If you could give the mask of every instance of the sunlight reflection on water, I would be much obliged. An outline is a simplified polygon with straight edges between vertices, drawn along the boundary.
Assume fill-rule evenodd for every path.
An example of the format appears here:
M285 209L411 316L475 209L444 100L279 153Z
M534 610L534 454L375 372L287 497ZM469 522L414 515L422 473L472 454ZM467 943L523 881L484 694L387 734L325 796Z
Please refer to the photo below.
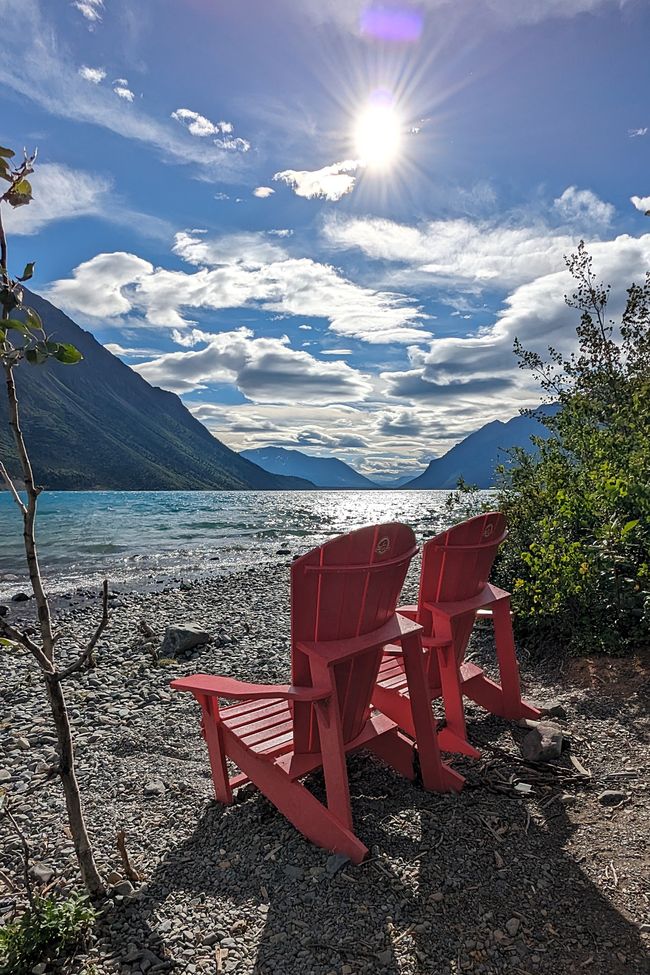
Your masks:
M53 593L81 585L97 585L105 573L114 585L140 587L171 577L192 577L206 572L276 561L278 548L289 548L292 555L302 553L333 535L376 522L396 520L411 524L419 541L443 529L450 520L444 505L449 491L372 491L258 492L46 492L40 497L38 538L42 565ZM24 582L21 517L7 492L0 492L0 599Z

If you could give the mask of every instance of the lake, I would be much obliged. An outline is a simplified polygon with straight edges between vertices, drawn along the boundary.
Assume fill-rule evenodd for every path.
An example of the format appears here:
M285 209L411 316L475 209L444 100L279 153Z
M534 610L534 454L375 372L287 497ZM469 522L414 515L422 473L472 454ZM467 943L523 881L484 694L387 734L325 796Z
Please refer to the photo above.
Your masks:
M288 548L293 556L304 552L332 536L374 522L396 520L410 524L420 540L443 529L450 520L444 504L448 491L370 491L256 492L45 492L39 500L38 541L42 567L53 594L84 586L97 587L106 574L113 586L124 588L155 587L170 580L188 579L219 570L226 571L262 562L277 561L279 549ZM26 584L20 513L7 492L0 492L0 599L5 599Z

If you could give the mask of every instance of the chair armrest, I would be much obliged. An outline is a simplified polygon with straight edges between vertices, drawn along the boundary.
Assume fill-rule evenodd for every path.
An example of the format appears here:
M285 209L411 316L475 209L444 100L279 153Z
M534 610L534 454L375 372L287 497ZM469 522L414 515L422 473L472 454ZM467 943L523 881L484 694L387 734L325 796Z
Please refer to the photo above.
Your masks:
M184 678L175 679L169 683L174 690L189 691L197 695L220 697L231 699L246 699L250 700L267 698L284 700L309 701L323 700L331 696L331 688L297 687L290 685L264 685L245 682L226 677L203 674L197 674Z
M424 602L424 607L434 615L441 615L447 618L452 618L487 607L501 600L510 597L509 593L489 583L480 593L469 599L456 602Z
M399 606L397 609L397 613L407 618L407 619L416 620L417 618L418 608L417 604L406 604L408 605Z
M356 637L332 641L314 642L308 642L300 641L296 643L296 648L311 656L315 656L328 663L339 661L355 655L361 652L392 643L412 634L422 632L423 626L396 613L388 622L378 629Z

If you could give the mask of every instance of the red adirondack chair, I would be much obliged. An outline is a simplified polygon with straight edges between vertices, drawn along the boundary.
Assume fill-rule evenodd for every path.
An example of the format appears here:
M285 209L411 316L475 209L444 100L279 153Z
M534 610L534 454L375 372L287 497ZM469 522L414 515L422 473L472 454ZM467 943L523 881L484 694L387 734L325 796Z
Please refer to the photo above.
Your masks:
M428 541L423 547L418 605L400 607L398 612L424 626L423 645L429 651L427 673L431 701L442 696L447 725L439 731L439 745L444 750L479 757L480 753L468 742L463 703L463 694L494 714L510 719L538 718L541 712L522 700L510 610L510 594L490 584L488 579L497 551L507 534L505 518L500 512L489 512L455 526ZM409 690L403 661L399 651L390 649L384 653L372 702L375 706L394 720L409 734L417 736L409 701ZM489 615L493 621L501 684L491 681L478 666L463 660L477 615Z
M371 712L371 697L385 645L399 643L411 694L413 717L419 738L421 772L425 787L441 791L461 789L463 779L441 762L432 711L427 693L420 625L396 614L396 605L410 561L417 550L411 528L393 523L368 527L333 540L294 561L291 571L292 628L292 685L257 685L221 677L200 674L172 681L171 687L193 693L202 708L202 731L208 747L215 793L220 802L231 803L233 788L251 780L308 839L323 847L346 855L354 862L361 862L368 848L354 835L345 754L366 747L406 777L413 779L414 745L388 716ZM322 766L328 805L319 802L299 780ZM227 758L238 766L242 773L228 778ZM234 699L241 702L220 709L219 698Z

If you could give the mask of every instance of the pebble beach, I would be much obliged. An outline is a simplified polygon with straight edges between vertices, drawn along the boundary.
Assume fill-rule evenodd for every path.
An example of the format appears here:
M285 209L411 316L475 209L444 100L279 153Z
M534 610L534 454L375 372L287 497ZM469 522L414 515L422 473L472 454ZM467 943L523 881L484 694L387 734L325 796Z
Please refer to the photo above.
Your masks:
M372 854L359 868L312 846L250 785L240 789L231 808L215 804L194 700L169 690L170 679L199 670L262 682L286 682L289 668L289 560L148 592L112 592L109 628L100 642L96 667L70 680L66 688L77 748L77 768L100 869L113 885L92 939L63 970L95 975L165 972L309 975L508 973L515 975L636 975L648 971L650 869L648 787L650 725L646 705L650 673L638 660L532 664L521 647L522 678L528 700L555 708L569 747L554 765L526 765L517 746L525 731L468 705L469 733L482 759L449 758L468 781L460 795L428 794L363 752L348 760L356 830ZM31 846L37 887L70 892L78 885L72 845L66 833L60 783L47 777L56 752L42 684L26 654L5 650L0 663L0 783ZM101 609L98 592L58 598L55 613L67 635L61 642L61 657L91 632ZM0 916L7 920L24 906L20 844L3 822ZM160 655L166 627L191 622L207 632L209 641L176 659ZM490 670L494 660L489 629L481 629L470 644L470 656ZM115 843L123 830L130 861L142 880L129 882ZM7 604L12 622L29 619L33 600ZM308 785L322 796L322 778L312 775ZM404 597L411 598L417 579L411 574Z

